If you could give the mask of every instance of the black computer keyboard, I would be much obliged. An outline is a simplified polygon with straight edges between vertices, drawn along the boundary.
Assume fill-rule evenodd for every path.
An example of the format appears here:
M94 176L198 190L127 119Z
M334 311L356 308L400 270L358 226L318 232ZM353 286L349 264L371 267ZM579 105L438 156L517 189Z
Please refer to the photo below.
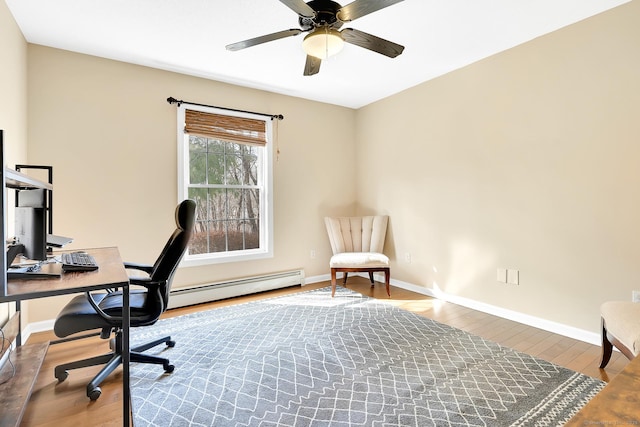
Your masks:
M84 252L73 252L71 253L65 253L61 254L62 267L63 271L92 271L98 269L98 265L95 259L91 255Z

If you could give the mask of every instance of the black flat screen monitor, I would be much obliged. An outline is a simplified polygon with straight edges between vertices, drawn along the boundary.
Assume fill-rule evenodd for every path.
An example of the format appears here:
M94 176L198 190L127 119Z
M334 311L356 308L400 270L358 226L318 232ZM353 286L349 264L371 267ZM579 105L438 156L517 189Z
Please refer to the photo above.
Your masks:
M15 230L16 244L24 245L23 255L29 259L34 260L47 260L47 239L46 226L47 222L45 204L45 190L39 189L35 190L21 190L18 194L17 206L15 209Z
M47 260L46 220L44 208L22 207L15 207L15 231L16 243L24 246L23 254L27 258L33 260Z

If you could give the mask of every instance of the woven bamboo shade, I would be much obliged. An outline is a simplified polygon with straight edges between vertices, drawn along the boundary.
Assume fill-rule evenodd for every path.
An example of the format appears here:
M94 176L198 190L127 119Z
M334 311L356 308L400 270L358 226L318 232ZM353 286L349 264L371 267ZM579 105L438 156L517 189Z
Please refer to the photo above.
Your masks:
M254 119L223 115L185 109L185 133L239 143L246 144L264 146L266 143L266 126L263 120Z

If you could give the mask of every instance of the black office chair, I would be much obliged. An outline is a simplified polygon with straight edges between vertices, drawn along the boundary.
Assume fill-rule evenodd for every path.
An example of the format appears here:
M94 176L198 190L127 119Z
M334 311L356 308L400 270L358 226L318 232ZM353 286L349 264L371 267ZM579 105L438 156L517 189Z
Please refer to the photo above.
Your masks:
M73 298L61 311L54 324L54 332L60 339L80 332L101 329L100 338L109 339L115 333L111 343L112 352L98 356L57 366L55 370L55 377L62 383L68 376L68 370L98 365L106 364L87 386L87 395L92 401L98 399L101 393L100 383L122 363L122 291L113 290L107 293L88 293ZM185 252L193 231L195 219L195 201L185 200L177 206L175 213L177 228L173 233L153 266L129 263L124 262L125 268L147 272L148 277L130 277L130 284L142 286L147 289L130 290L130 327L136 327L154 324L166 309L173 277L179 263ZM130 354L130 362L161 364L166 372L172 372L174 368L167 359L140 353L164 342L169 347L176 345L169 336L131 349Z

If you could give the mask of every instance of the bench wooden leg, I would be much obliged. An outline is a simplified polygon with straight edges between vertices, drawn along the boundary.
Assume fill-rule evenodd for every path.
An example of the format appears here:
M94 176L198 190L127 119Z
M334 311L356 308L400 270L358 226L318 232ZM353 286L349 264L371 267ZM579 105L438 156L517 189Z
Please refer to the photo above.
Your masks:
M605 324L603 319L601 320L602 328L602 356L600 365L600 369L604 369L610 360L612 355L613 347L612 343L609 340L607 336L607 332Z
M336 270L332 268L331 271L331 281L332 291L331 296L334 297L336 289Z
M385 280L385 284L387 293L390 298L390 268L389 270L388 268L384 270Z

